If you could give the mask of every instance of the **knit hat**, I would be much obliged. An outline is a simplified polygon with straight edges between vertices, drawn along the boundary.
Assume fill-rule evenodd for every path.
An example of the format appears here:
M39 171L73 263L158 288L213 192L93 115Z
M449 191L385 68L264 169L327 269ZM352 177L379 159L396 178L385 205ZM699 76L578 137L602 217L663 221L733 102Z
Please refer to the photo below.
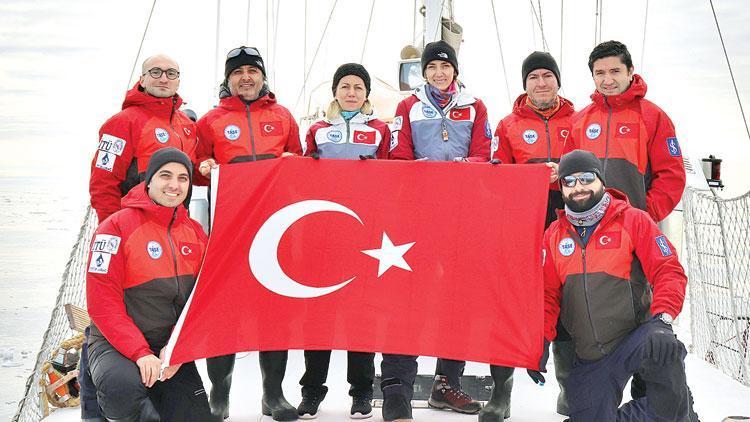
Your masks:
M556 62L552 55L546 52L535 51L528 56L523 62L522 67L522 79L524 91L526 88L526 81L529 73L537 69L546 69L551 71L555 76L559 87L561 87L560 71Z
M192 180L193 170L193 165L189 158L185 153L174 147L167 147L158 150L151 156L146 170L145 177L146 191L154 175L167 163L174 162L181 164L186 167L190 180ZM191 181L186 199L184 202L186 209L189 205L192 190L192 183Z
M426 67L431 61L440 60L450 62L454 69L457 76L458 74L458 65L456 53L454 49L446 42L442 40L428 43L425 47L421 57L422 75L424 76Z
M591 152L578 149L561 156L558 169L559 180L562 180L566 176L580 172L592 172L596 174L603 184L606 184L603 174L601 161Z
M366 69L361 64L355 63L346 63L339 67L334 74L332 86L332 91L335 98L336 89L341 79L346 76L351 75L357 76L363 80L366 91L366 97L369 97L371 90L371 81L370 76Z
M260 69L265 79L266 74L263 59L257 48L242 46L231 50L227 55L227 58L225 64L225 79L227 79L230 73L236 69L244 65L249 65Z

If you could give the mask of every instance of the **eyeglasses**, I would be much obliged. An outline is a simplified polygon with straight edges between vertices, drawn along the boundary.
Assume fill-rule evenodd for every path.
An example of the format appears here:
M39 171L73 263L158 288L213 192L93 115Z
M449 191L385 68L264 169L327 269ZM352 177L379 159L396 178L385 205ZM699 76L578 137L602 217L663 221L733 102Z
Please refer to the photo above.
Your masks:
M227 55L227 58L233 58L239 56L242 51L244 51L247 55L254 56L260 56L260 55L259 51L255 48L251 47L241 47L230 50Z
M565 187L571 188L575 186L577 181L583 186L589 185L595 181L597 177L595 173L591 172L584 172L577 176L571 175L566 176L562 178L562 182Z
M166 70L159 68L152 68L142 75L148 73L152 78L157 79L161 78L162 74L166 73L167 79L172 80L179 78L180 72L174 68L170 68Z

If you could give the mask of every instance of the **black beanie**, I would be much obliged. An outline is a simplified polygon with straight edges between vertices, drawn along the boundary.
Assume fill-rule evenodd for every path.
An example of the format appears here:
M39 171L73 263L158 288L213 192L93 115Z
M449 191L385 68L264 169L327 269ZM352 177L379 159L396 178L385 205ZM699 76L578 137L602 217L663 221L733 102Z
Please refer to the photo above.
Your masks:
M560 71L556 62L552 55L546 52L535 51L528 56L523 62L522 67L522 79L524 91L526 88L526 81L529 73L537 69L546 69L551 71L555 76L559 87L561 87Z
M186 167L188 173L191 181L187 196L184 204L186 208L189 206L192 190L192 185L193 165L189 158L185 153L178 149L173 147L168 147L157 150L151 157L148 164L145 175L145 182L147 192L148 190L148 186L156 172L167 163L174 162L181 164Z
M228 54L225 64L225 81L231 72L244 65L248 65L256 67L260 69L264 77L266 76L266 72L263 59L256 47L248 47L242 46L231 50Z
M370 76L366 69L361 64L355 63L346 63L339 67L334 74L332 86L332 91L335 98L336 89L338 84L343 77L350 75L356 76L362 79L364 83L366 91L366 97L369 97L371 90L371 81Z
M558 169L559 180L561 181L566 176L580 172L592 172L596 174L603 184L606 184L603 174L602 165L600 159L595 156L592 152L578 149L561 156Z
M441 40L439 41L431 42L426 45L422 54L421 59L422 75L424 76L426 67L431 61L440 60L449 62L453 67L457 76L459 73L456 52L447 42Z

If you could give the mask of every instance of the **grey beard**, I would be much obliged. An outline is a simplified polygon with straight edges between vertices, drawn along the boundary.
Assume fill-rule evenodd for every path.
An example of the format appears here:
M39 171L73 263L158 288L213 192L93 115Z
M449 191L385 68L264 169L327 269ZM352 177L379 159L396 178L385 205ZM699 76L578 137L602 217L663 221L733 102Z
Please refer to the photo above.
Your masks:
M531 99L532 104L540 110L546 110L554 106L556 98L552 100L552 101L544 103L539 103Z

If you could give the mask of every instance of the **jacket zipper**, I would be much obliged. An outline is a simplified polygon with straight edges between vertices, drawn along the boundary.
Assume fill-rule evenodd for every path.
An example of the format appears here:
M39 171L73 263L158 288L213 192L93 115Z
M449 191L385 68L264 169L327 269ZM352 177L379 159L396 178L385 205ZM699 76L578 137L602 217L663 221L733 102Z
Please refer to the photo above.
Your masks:
M175 112L175 108L177 100L174 96L172 99L172 105L169 122L170 123L170 127L175 135L179 139L180 143L180 150L183 151L185 150L183 140L180 135L178 131L175 128L173 123L173 119Z
M246 112L249 132L250 138L252 157L252 161L256 161L257 159L256 154L256 150L254 140L254 135L251 124L251 120L250 105L246 103Z
M605 146L605 158L603 166L603 176L606 177L606 172L608 161L608 151L610 136L610 127L612 112L612 108L605 96L604 100L607 105L608 109L607 123L606 127Z
M175 284L177 292L177 297L179 297L180 290L178 270L177 262L175 245L171 233L171 229L175 220L177 212L177 208L174 208L173 215L168 225L167 230L167 236L170 248L172 255L174 271L174 276ZM175 313L177 311L175 307Z
M350 138L350 120L346 120L345 118L346 132L346 142L351 144L353 143L351 139Z
M601 354L605 356L607 355L599 339L594 323L591 313L588 288L587 272L586 257L586 247L582 245L582 253L583 275L584 291L584 295L588 317L591 324L593 337Z
M551 159L551 139L549 127L548 122L550 121L546 118L542 118L545 124L545 128L547 139L547 162L553 161Z

